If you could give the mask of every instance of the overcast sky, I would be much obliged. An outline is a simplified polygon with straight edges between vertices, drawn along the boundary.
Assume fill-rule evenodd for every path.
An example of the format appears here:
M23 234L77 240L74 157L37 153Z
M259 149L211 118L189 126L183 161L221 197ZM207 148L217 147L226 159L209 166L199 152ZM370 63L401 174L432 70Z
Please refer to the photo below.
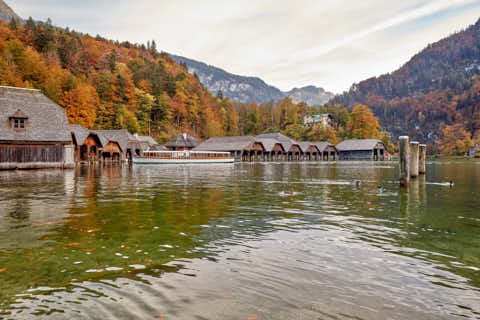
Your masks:
M480 17L480 0L276 0L51 0L5 0L21 17L43 20L50 17L55 25L66 27L94 35L99 34L109 39L142 43L155 38L158 49L204 62L241 75L258 76L270 84L286 91L296 86L315 85L337 93L349 88L353 83L397 69L428 44L439 40L476 22Z

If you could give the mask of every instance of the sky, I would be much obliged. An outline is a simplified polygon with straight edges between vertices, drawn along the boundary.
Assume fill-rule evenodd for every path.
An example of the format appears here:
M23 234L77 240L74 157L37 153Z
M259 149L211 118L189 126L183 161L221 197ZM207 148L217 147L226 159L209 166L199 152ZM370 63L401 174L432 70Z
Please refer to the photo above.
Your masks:
M435 42L476 22L480 17L480 0L259 0L81 0L5 0L21 17L45 20L50 17L55 25L94 35L99 34L108 39L141 43L154 39L159 50L201 61L238 75L256 76L284 91L308 85L319 86L338 94L347 89L354 83L398 69L413 56L429 44Z

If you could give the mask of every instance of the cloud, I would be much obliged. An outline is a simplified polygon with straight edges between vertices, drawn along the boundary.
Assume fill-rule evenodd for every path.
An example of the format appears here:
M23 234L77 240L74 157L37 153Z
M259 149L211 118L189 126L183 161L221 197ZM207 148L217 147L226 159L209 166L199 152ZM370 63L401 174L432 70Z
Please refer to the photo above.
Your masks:
M476 0L408 0L396 1L374 0L298 0L294 1L278 0L204 0L200 1L182 0L119 0L115 1L103 0L11 0L9 4L22 15L43 19L51 17L54 23L92 34L100 34L108 38L142 43L155 38L159 49L209 63L233 73L260 77L268 83L287 90L294 86L317 85L338 92L346 89L354 82L394 70L429 43L436 41L476 21L480 15L480 2Z
M387 19L379 23L377 23L365 29L350 35L347 35L341 39L327 44L298 52L294 57L298 59L307 59L320 56L336 49L380 31L424 17L453 7L474 3L477 0L441 0L429 3L410 11L395 16Z

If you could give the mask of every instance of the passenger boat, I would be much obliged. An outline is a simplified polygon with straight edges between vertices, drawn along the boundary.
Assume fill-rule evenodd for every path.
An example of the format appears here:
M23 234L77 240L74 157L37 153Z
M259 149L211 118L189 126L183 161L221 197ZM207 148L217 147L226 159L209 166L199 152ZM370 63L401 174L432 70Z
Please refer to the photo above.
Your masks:
M145 151L142 156L137 156L132 158L133 164L175 164L198 163L233 163L234 159L229 152L221 152L199 151Z

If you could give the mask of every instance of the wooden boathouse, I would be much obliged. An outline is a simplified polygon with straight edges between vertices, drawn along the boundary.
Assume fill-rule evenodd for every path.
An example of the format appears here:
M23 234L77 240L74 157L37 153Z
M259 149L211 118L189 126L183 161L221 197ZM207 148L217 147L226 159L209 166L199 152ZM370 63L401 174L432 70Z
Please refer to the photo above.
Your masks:
M203 142L193 149L195 151L211 151L228 152L238 161L260 161L265 153L265 149L262 143L256 140L256 138L251 136L234 136L232 137L213 137Z
M71 168L74 164L74 152L67 118L64 109L49 99L38 90L0 86L0 169L27 169L50 168Z
M101 151L103 147L101 140L98 134L87 129L80 125L70 125L71 134L73 143L75 147L75 162L92 162L99 161L100 157Z
M258 139L272 139L277 141L281 143L284 149L285 154L282 160L287 161L298 161L302 160L303 154L302 150L298 142L280 133L269 133L267 134L262 134L255 137Z
M110 162L131 161L134 154L139 155L142 153L141 146L139 142L133 135L128 132L128 130L123 129L121 130L96 130L91 132L97 134L100 139L103 148L100 153L101 160L104 161Z
M370 160L381 161L385 160L385 146L382 141L375 139L360 139L356 140L346 140L337 144L336 148L337 148L340 160Z
M300 142L299 145L302 152L302 160L309 161L311 161L316 160L314 161L320 160L320 152L317 146L314 144L310 142Z
M151 136L140 136L136 134L134 134L134 136L138 141L139 142L142 153L146 151L156 151L167 150L167 148L158 144Z
M274 139L264 138L256 138L255 140L263 145L265 151L264 151L262 160L265 161L279 161L283 159L285 154L285 150L282 144L278 141Z
M169 150L174 151L178 151L191 150L198 146L199 142L193 137L185 133L182 134L177 136L173 139L165 144L165 147ZM213 150L208 150L211 151L215 151Z
M338 156L338 151L334 145L328 142L313 142L314 145L318 148L320 157L318 160L327 161L328 161L332 160L333 161L337 160Z

